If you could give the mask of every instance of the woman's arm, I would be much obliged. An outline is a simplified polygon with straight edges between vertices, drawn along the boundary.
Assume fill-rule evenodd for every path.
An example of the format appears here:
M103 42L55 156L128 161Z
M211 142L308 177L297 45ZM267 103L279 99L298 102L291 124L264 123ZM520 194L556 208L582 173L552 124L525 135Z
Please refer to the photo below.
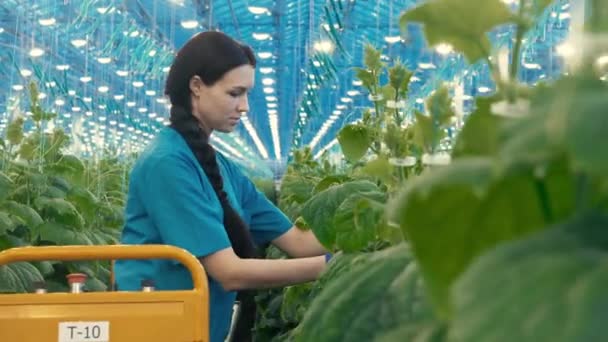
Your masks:
M264 259L241 259L234 252L232 248L227 248L201 258L200 260L208 274L222 285L226 291L234 291L238 290L267 288L284 286L302 283L312 281L318 278L319 274L324 270L326 262L324 256L309 257L294 259L280 259L276 260Z
M288 231L272 241L273 244L293 258L302 258L323 255L328 252L320 243L311 230L303 230L293 225Z

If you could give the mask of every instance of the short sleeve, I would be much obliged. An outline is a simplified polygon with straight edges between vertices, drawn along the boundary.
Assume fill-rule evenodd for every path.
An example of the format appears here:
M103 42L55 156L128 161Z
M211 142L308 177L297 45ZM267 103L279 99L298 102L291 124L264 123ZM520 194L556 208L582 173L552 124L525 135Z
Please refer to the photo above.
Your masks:
M146 172L142 173L143 179L139 191L142 195L143 204L147 212L156 226L164 243L170 245L184 248L197 257L205 256L231 246L226 232L223 225L223 212L218 201L212 201L208 193L203 190L212 186L204 183L196 166L185 156L171 154L155 160L148 165Z
M270 242L289 230L293 225L289 218L276 207L263 193L259 191L251 181L243 175L241 179L242 203L243 210L250 219L249 225L253 236L258 244L264 244Z

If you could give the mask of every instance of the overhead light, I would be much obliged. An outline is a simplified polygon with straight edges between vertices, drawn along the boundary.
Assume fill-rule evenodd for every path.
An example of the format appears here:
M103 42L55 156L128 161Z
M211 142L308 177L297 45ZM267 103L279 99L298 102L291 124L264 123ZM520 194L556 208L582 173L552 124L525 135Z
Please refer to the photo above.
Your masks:
M129 75L129 72L124 70L118 70L117 69L116 74L121 77L125 77Z
M321 65L321 63L319 61L315 60L314 59L313 64L315 67L320 67Z
M266 98L265 98L267 102L272 102L277 101L277 98L274 96L266 96Z
M27 69L22 69L21 68L20 73L23 77L28 77L32 75L32 71Z
M324 41L315 42L313 46L315 50L325 53L329 53L333 52L334 48L334 44L330 41L326 40L322 40Z
M80 81L84 83L90 82L92 79L91 77L87 76L82 76L84 77L80 77Z
M77 95L76 94L76 91L72 90L68 90L68 95L73 96Z
M446 55L452 52L453 51L453 47L449 44L443 43L441 43L435 46L435 48L436 52L442 55Z
M484 86L482 86L478 88L478 91L481 93L486 93L491 91L491 88Z
M402 39L401 38L400 36L385 36L384 38L385 42L390 43L388 44L393 44L398 42Z
M437 67L432 63L419 63L418 66L422 69L434 69Z
M264 86L263 91L266 94L271 94L275 92L274 88L270 87L265 87Z
M259 58L263 59L267 59L273 56L271 52L260 52L257 54Z
M146 90L145 93L147 96L154 96L156 95L156 91L152 90Z
M274 72L274 69L270 67L261 67L260 70L261 73L264 74L268 74Z
M188 29L193 29L197 27L198 26L198 22L195 20L182 20L181 23L180 23L183 28Z
M249 6L248 9L252 14L260 15L265 13L269 13L269 10L266 8L265 7Z
M57 70L62 71L68 70L71 67L68 65L57 65L56 68Z
M360 95L360 92L357 90L349 90L351 91L347 91L347 95L351 96L355 96Z
M140 81L135 81L131 84L135 87L140 88L138 87L143 87L144 83Z
M254 39L262 41L262 40L266 40L270 38L270 34L266 33L259 33L253 32L252 35Z
M55 18L50 18L46 19L39 19L39 24L42 26L50 26L55 24L56 22Z
M363 85L363 82L360 80L355 80L351 83L355 86L359 86Z
M55 101L55 105L59 106L63 106L65 103L65 101L61 99L56 99Z
M77 48L82 47L87 44L87 41L83 39L75 39L71 41L71 44Z
M262 79L262 84L268 86L272 85L276 82L273 79L269 78L266 78Z
M12 88L12 89L16 91L20 91L24 89L23 85L21 85L15 84L17 85L13 85Z
M100 64L107 64L111 62L112 60L111 58L107 57L100 57L97 59Z
M109 91L109 87L107 86L100 86L98 89L99 92L104 93L108 92Z
M29 55L32 57L39 57L43 55L44 55L45 51L39 48L33 48L29 51Z
M269 108L276 108L278 105L275 103L268 103L267 106Z
M114 97L115 100L119 101L124 99L124 95L120 94L116 95Z
M170 71L170 67L165 67L161 70L163 70L163 72L169 72Z

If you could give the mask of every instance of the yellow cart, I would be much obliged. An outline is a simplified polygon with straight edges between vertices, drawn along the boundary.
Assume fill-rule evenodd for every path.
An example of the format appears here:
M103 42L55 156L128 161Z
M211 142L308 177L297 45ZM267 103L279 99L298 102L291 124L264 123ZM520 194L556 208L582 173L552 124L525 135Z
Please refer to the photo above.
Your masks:
M106 292L58 293L36 293L0 295L0 342L191 342L209 342L209 296L207 279L203 267L197 259L185 250L171 246L151 245L134 246L116 245L113 246L59 246L14 248L0 252L0 265L23 261L68 260L163 259L172 259L181 262L191 272L194 288L190 290L176 291L128 292L124 291Z

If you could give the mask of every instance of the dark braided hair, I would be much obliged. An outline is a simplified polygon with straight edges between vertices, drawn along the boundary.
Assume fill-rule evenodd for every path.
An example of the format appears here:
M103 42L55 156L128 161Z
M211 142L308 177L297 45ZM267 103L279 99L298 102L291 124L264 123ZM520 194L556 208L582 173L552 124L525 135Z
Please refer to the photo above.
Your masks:
M230 204L226 193L223 188L223 180L217 163L215 150L209 143L209 138L200 127L198 121L192 113L192 108L189 83L192 77L199 76L205 85L211 86L223 77L225 73L237 67L248 64L255 67L256 62L252 51L248 46L240 44L223 33L211 31L198 34L189 40L178 53L170 69L164 93L169 96L172 105L170 116L171 126L183 137L209 179L221 204L224 213L223 218L223 223L232 246L236 254L242 258L251 258L256 256L256 248L250 232L244 221Z
M237 67L248 64L255 67L256 63L255 57L250 47L237 42L223 33L212 31L196 34L179 50L170 69L164 93L169 96L172 105L170 116L171 127L183 137L210 181L223 209L223 223L232 246L236 254L242 258L253 258L257 256L257 250L251 234L246 224L230 204L226 193L223 187L223 181L216 158L216 153L214 149L209 143L209 138L201 128L198 121L193 115L190 92L190 79L198 75L205 85L211 86L223 77L225 73ZM251 291L239 291L238 298L241 302L241 309L236 321L231 340L241 342L252 341L252 330L256 315L256 304L254 298L255 293Z

